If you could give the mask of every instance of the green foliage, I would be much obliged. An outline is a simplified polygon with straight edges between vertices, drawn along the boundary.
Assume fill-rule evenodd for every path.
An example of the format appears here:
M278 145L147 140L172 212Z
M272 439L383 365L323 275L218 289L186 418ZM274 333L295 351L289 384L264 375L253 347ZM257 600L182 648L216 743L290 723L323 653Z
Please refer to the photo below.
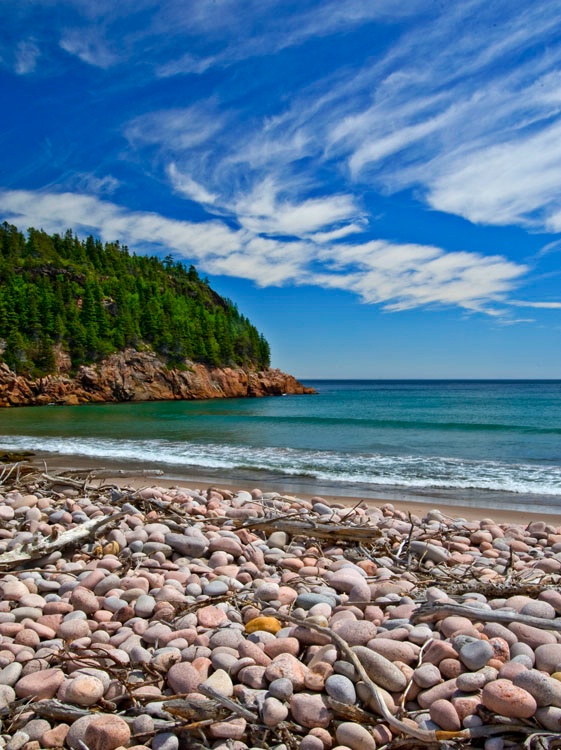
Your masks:
M263 370L270 365L269 344L231 302L222 298L211 289L207 281L200 278L194 266L187 268L168 256L163 261L155 257L137 256L118 243L102 243L90 236L82 242L69 230L62 236L30 228L27 237L13 226L5 223L0 226L0 351L2 360L17 372L39 376L55 371L55 346L69 352L73 367L101 360L110 353L129 347L140 349L150 348L166 358L170 366L186 367L186 360L217 366L238 366Z

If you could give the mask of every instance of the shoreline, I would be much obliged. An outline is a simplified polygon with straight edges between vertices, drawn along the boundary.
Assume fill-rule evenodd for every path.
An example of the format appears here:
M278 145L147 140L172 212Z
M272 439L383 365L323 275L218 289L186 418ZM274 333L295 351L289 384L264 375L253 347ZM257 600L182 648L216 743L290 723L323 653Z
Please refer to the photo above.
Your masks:
M380 507L391 503L397 510L422 517L435 508L451 519L480 520L484 518L490 518L497 523L524 526L533 521L540 520L552 525L561 526L561 506L558 514L532 507L522 510L512 509L499 505L491 507L485 504L475 491L470 494L471 498L452 497L450 493L434 491L410 492L403 488L365 488L346 485L340 489L317 481L304 481L300 479L280 476L244 477L242 472L222 470L197 470L160 464L119 460L101 460L84 456L44 453L36 452L29 462L36 466L46 465L48 473L96 470L115 471L115 476L108 475L98 482L104 485L132 486L137 489L147 486L174 487L187 487L191 489L207 489L211 487L219 487L232 491L244 490L250 491L257 487L264 492L276 492L280 495L308 500L320 496L330 504L350 507L363 503L369 507ZM134 473L141 471L163 471L161 475L138 477ZM125 475L127 471L131 472L130 478Z

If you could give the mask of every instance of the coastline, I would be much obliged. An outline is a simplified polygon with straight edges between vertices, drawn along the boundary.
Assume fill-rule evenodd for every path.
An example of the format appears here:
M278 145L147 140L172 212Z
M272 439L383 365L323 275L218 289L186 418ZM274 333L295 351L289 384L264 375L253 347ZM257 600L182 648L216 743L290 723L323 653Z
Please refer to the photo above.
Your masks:
M50 474L67 471L91 471L96 470L115 471L115 476L107 475L99 483L140 488L147 486L170 487L187 487L191 489L207 489L211 487L218 487L233 491L250 491L257 487L264 492L276 492L280 495L308 500L315 497L322 497L331 505L350 507L362 503L369 507L379 507L390 504L400 511L422 517L435 508L450 519L463 518L470 520L491 519L497 523L524 526L533 521L540 520L552 525L561 526L561 505L558 513L541 510L536 503L523 510L510 509L498 503L491 507L479 493L467 491L453 495L449 492L427 491L414 492L398 487L381 489L377 487L346 486L338 487L315 481L306 481L301 478L267 474L244 476L243 472L202 470L139 461L134 463L122 460L100 460L84 456L36 452L30 463L35 466L46 467ZM139 477L134 475L140 471L162 471L161 475Z

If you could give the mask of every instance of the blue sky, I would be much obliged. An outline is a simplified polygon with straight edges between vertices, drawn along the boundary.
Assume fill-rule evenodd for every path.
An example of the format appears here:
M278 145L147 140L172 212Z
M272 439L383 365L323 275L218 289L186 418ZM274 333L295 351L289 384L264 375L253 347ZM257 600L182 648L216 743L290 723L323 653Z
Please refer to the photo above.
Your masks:
M233 299L271 342L274 365L303 377L415 377L561 377L561 22L555 3L476 0L448 3L419 0L119 0L0 0L0 72L2 84L0 217L24 230L29 226L120 240L138 253L169 254L194 264L219 292Z

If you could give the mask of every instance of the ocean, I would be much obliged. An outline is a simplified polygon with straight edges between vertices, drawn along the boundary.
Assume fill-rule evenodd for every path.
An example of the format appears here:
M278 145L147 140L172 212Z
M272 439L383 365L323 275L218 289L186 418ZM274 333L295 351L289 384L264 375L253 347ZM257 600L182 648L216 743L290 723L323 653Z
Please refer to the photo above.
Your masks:
M30 450L42 454L87 457L106 467L117 463L138 467L162 468L169 477L196 477L285 492L431 502L440 500L449 505L561 513L561 381L438 381L320 380L303 382L317 389L318 395L204 401L17 408L0 411L0 451Z

